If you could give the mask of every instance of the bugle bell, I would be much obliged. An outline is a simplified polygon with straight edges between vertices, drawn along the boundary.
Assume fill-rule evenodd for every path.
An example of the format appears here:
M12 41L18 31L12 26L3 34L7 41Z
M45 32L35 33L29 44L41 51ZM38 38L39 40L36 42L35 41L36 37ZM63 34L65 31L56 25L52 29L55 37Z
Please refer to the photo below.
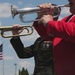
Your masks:
M24 21L23 16L26 14L34 13L41 12L47 12L45 11L41 11L39 7L30 8L26 8L18 9L13 8L12 4L11 6L11 12L13 19L18 13L19 15L19 17L22 22L26 23L36 21L40 20L39 19L28 21ZM53 17L55 17L59 16L61 6L62 7L69 7L70 5L71 4L68 4L64 5L53 5L52 8L54 7L55 9L53 13ZM50 8L48 8L48 11L50 11Z
M27 31L22 34L10 35L6 34L8 35L5 35L5 32L10 31L12 32L13 28L12 26L0 26L1 36L4 38L9 38L17 36L24 36L31 35L33 32L33 27L31 26L26 26L24 25L23 27L23 25L18 28L20 29L24 27L26 28L23 30Z

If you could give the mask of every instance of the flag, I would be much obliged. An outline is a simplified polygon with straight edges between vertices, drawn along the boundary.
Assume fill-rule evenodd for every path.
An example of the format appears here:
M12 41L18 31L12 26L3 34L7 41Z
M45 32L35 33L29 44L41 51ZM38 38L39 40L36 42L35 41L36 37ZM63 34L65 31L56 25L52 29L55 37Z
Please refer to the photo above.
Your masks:
M3 44L1 44L0 47L0 60L4 59L3 58L3 53L2 48Z

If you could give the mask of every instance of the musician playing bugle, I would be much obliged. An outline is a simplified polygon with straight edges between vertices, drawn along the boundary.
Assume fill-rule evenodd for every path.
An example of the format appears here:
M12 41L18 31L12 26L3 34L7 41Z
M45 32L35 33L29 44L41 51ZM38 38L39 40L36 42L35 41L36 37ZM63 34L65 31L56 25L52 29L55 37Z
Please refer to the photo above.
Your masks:
M70 15L62 19L63 20L55 21L53 20L53 16L51 15L45 15L42 17L40 19L39 24L38 22L34 22L34 23L33 25L36 30L40 36L41 36L46 40L52 40L53 42L53 53L54 63L54 67L55 75L75 75L75 0L67 0L69 1L70 9L69 9L71 13ZM49 6L51 9L55 9L53 8L51 3L45 3L47 4L43 4L39 5L39 6L41 10L46 10ZM66 12L65 10L64 12Z
M26 47L24 47L23 43L21 41L20 37L13 37L10 41L19 58L22 58L20 59L25 58L25 59L28 58L34 57L35 63L35 67L33 75L54 75L53 58L52 60L52 41L46 41L41 37L37 38L37 39L33 45ZM22 32L23 28L20 30L16 29L20 26L18 24L14 24L16 25L13 25L13 29L15 29L11 32L13 32L13 35L20 34L18 33ZM52 12L53 10L52 11L44 12L40 14L41 13L38 13L38 17L36 18L39 18L44 15L48 15L53 13ZM55 20L59 19L58 18L58 16L53 19ZM57 13L60 14L60 13L61 12ZM60 7L59 9L61 10Z

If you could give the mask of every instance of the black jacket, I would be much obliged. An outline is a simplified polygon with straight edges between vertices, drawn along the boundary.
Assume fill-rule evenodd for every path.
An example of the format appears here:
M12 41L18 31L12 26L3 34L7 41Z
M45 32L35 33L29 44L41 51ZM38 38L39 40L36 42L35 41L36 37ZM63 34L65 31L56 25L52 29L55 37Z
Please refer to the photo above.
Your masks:
M35 63L34 75L53 75L53 65L52 52L52 42L48 41L43 41L45 40L40 37L35 41L33 45L26 47L25 48L19 37L15 39L13 37L10 41L11 43L19 58L29 58L34 57Z

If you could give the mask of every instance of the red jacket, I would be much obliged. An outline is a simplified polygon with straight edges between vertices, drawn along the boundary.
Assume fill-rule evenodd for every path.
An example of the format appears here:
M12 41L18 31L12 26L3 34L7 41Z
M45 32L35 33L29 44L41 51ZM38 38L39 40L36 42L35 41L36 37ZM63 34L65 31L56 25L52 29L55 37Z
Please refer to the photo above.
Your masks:
M35 30L36 29L40 36L41 36L47 40L53 40L53 51L54 65L55 75L75 75L75 16L71 15L65 18L60 21L49 21L47 26L45 27L41 24L36 23L38 22L34 22L33 27L34 25Z

